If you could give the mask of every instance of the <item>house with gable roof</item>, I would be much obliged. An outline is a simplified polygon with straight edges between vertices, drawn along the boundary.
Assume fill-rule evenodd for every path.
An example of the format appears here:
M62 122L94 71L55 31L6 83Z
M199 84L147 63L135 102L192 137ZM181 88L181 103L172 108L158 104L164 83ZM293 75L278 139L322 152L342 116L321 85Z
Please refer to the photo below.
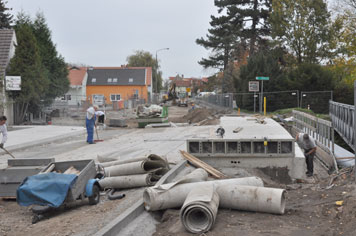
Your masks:
M150 67L90 67L87 71L88 75L86 87L86 92L87 100L91 104L103 105L97 101L103 97L105 104L111 104L114 102L118 102L133 99L142 99L147 102L151 92L152 68Z
M69 73L68 78L70 82L70 87L68 91L61 99L63 101L67 101L67 104L72 106L77 105L81 106L83 102L86 101L86 86L88 74L87 73L87 67L78 67L74 66L68 68Z
M10 99L6 95L5 86L6 70L9 64L10 60L15 54L17 42L15 31L11 29L0 29L0 80L2 84L0 92L0 113L7 116L7 124L14 124L14 113L13 104Z

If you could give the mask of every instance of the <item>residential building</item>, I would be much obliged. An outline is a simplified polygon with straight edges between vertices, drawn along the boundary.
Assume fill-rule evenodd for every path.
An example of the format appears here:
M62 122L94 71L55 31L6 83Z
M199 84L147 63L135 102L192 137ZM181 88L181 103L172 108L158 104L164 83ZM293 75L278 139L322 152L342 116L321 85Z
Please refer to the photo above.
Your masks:
M86 85L88 76L87 71L87 67L77 67L73 66L75 67L68 67L69 73L68 77L70 82L70 86L69 91L60 99L66 101L67 101L68 105L75 105L80 106L85 100L86 102Z
M5 91L5 87L6 69L7 68L11 58L15 55L15 51L17 43L16 35L14 30L8 29L0 29L0 80L2 84L0 92L0 113L6 115L8 120L6 122L10 125L14 123L14 109L13 102L7 96Z
M147 102L149 97L152 92L152 88L151 84L152 78L152 67L124 67L91 67L87 69L88 77L86 87L86 99L92 104L102 105L103 103L107 104L111 104L114 102L121 102L132 99L140 99Z

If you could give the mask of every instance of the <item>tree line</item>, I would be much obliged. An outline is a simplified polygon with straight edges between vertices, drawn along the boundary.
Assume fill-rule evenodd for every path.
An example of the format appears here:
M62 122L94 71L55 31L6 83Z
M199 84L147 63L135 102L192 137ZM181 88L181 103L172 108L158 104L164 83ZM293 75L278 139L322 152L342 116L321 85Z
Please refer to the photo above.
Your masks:
M10 91L9 96L14 100L15 124L20 124L25 120L25 116L28 112L32 113L36 113L41 110L44 106L51 104L55 98L61 96L67 92L69 88L68 72L67 65L62 56L58 54L56 47L51 38L51 32L42 13L38 13L34 19L23 12L20 12L15 19L8 12L10 9L5 6L6 1L0 0L0 9L1 29L14 29L16 34L17 42L15 56L11 59L5 75L21 76L21 91Z
M256 76L265 76L270 77L270 81L264 83L264 92L293 90L306 91L319 91L332 90L334 94L334 100L345 103L353 104L353 82L356 77L356 0L339 0L340 5L331 9L325 0L215 0L214 3L218 10L218 16L211 16L210 27L206 36L197 39L196 43L211 51L211 55L198 61L205 68L215 68L221 71L210 77L206 89L227 92L248 92L248 81L256 81Z

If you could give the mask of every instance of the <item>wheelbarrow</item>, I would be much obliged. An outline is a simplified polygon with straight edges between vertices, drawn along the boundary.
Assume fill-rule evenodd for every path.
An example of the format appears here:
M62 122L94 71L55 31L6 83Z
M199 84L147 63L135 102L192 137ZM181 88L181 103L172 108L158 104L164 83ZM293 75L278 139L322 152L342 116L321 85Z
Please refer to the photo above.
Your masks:
M24 206L35 205L31 208L34 214L32 221L33 224L42 219L45 213L65 205L88 198L90 205L96 205L100 200L100 187L96 178L98 176L95 165L94 160L81 160L77 161L52 162L43 169L39 174L26 178L17 190L17 201L19 205ZM74 169L76 173L65 174L70 169Z

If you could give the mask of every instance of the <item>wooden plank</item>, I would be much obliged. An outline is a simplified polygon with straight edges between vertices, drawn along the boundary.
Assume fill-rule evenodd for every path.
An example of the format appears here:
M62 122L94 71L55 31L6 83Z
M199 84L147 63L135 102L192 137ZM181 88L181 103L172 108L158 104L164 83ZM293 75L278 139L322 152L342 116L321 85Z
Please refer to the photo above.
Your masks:
M189 161L195 166L201 168L202 168L208 172L209 173L216 178L220 179L222 178L226 178L226 176L222 173L206 163L197 158L190 154L185 151L182 150L180 151L183 156L184 157Z

